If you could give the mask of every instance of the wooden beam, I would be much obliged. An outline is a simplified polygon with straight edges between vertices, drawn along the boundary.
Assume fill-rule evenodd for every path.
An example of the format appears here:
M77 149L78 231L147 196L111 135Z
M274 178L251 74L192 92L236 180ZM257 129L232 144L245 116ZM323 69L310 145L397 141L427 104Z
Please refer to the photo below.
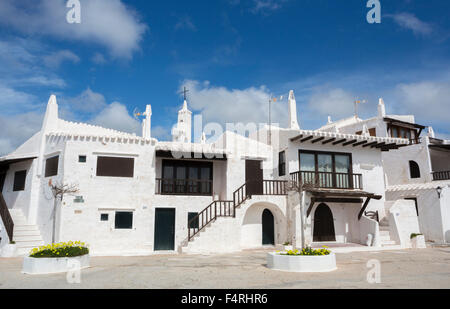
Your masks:
M348 203L361 204L363 203L363 199L361 198L315 198L315 202L320 203Z
M330 139L329 139L323 142L322 144L324 144L324 145L334 141L336 140L336 138L332 138Z
M357 140L351 140L351 141L344 143L343 146L345 146L353 144L357 142Z
M308 218L316 201L316 199L315 198L311 198L311 203L307 211L307 215L306 218Z
M337 145L346 141L348 139L343 139L339 140L335 142L333 142L333 145Z
M371 199L372 198L368 197L365 202L361 210L358 215L358 220L360 220L369 203Z
M301 143L305 142L314 138L314 136L309 136L300 140Z
M289 140L292 142L294 142L304 137L302 136L304 135L298 135L300 136L296 136L296 137Z
M372 146L378 144L378 142L374 142L370 143L363 145L364 149L366 147Z
M369 142L367 141L361 141L363 142L359 142L353 145L353 147L355 147L366 144Z
M379 143L375 145L371 146L371 148L380 148L387 143L383 142L381 143Z
M325 139L325 137L322 137L315 139L310 142L313 143L313 144L323 140Z

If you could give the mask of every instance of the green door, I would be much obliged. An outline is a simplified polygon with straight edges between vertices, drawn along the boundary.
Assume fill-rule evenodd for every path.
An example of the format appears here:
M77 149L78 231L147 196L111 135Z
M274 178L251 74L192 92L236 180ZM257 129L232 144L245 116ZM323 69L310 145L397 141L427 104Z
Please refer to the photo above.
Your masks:
M175 209L167 208L159 208L155 210L155 230L154 249L155 251L168 250L175 250Z

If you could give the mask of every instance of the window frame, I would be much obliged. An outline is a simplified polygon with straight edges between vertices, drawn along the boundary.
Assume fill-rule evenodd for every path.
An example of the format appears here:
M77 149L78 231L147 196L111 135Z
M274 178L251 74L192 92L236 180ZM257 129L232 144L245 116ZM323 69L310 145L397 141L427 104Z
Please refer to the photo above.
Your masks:
M421 177L421 173L420 166L417 162L413 160L409 160L408 164L409 166L409 175L410 179L420 179Z
M279 176L285 176L286 174L286 151L281 151L280 153L279 151L278 162L278 166ZM284 158L283 159L283 160L280 159Z
M132 211L124 211L117 210L114 214L114 229L117 230L133 230L134 226L134 212ZM131 214L131 226L129 227L118 227L118 219L117 215L120 214Z
M52 156L47 158L45 162L45 166L44 177L46 178L51 177L58 176L59 168L59 155L55 155L57 156ZM49 161L51 164L51 161L56 159L56 167L49 165Z
M134 157L109 156L99 155L98 157L97 155L96 166L96 177L100 177L121 178L134 178L135 174L135 166L136 162ZM124 160L130 162L132 162L132 170L125 173L125 172L121 174L119 173L106 173L112 171L110 170L105 170L103 169L107 168L101 164L107 164L106 165L110 164L115 165L114 162L107 162L109 160L111 161L116 160ZM104 158L106 162L99 163ZM103 173L98 173L101 172Z
M191 220L197 216L198 216L199 213L197 212L188 212L188 222L187 220L188 229L199 229L199 217L196 218L198 219L194 222L192 223L196 224L194 226L190 226L189 224L190 220Z

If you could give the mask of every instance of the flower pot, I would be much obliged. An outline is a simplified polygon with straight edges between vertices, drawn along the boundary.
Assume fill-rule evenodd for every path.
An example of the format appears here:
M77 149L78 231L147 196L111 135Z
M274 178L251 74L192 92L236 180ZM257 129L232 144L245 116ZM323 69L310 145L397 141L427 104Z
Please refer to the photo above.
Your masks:
M336 262L336 257L334 253L330 253L329 255L309 256L294 256L282 255L278 253L267 253L267 267L271 269L276 270L291 272L328 272L333 271L337 269Z
M421 249L426 248L425 239L423 235L417 235L417 236L411 239L411 242L412 248L417 249Z
M1 253L0 256L3 257L7 258L11 257L15 257L17 252L17 245L15 244L7 244L1 249Z
M64 258L39 258L25 257L23 262L23 266L22 273L35 275L40 274L65 273L71 271L75 271L90 267L89 266L90 258L88 254L83 256Z

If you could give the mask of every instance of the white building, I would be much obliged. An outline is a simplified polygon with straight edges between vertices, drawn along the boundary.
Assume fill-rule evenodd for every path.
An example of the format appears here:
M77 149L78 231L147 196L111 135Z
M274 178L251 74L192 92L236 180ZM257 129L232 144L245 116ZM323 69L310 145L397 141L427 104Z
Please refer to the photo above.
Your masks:
M425 137L420 135L426 127L416 123L414 115L386 115L386 109L384 101L380 99L378 107L378 116L363 120L357 117L353 117L334 122L330 122L318 130L381 137L400 137L409 139L411 143L408 147L404 147L389 152L383 153L382 157L385 174L387 209L396 202L403 200L413 201L413 205L419 218L420 228L428 241L439 243L450 243L450 141L437 139L432 128L428 126L428 133Z
M172 133L173 142L161 142L151 137L151 106L146 108L142 137L86 124L68 122L59 118L56 97L51 95L41 130L11 154L0 158L0 182L1 246L6 245L11 237L16 243L20 254L25 254L33 247L53 241L81 240L89 243L93 255L144 255L163 252L204 253L227 252L289 242L300 248L304 239L306 244L326 242L339 244L352 243L366 245L370 234L373 238L373 246L396 245L408 246L403 240L401 222L393 218L389 229L380 232L376 214L385 215L385 191L382 152L408 145L410 141L402 138L380 137L332 132L300 130L297 119L295 98L292 91L289 97L289 128L266 127L245 137L235 132L226 132L214 143L206 143L205 138L198 144L191 142L192 115L185 101ZM57 204L54 215L54 200L50 185L76 185L78 192L75 196L67 194ZM305 184L301 195L289 189L291 184ZM412 232L419 232L417 225Z

